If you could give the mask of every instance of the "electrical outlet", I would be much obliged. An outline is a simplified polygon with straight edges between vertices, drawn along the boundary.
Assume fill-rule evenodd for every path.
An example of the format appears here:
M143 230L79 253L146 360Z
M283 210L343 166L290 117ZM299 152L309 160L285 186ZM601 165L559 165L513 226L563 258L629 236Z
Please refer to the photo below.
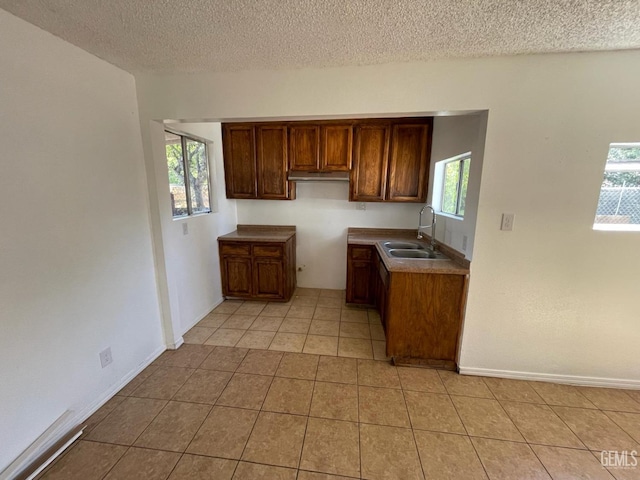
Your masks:
M462 250L465 251L467 250L468 235L463 235L462 242Z
M356 209L358 210L365 211L366 209L366 203L364 202L358 202L356 205Z
M108 347L99 354L101 366L103 368L104 368L113 362L112 352L110 347Z
M513 230L514 218L514 214L510 213L505 213L502 215L501 230L506 231L511 231Z
M188 235L188 225L186 222L182 224L182 227L183 235Z

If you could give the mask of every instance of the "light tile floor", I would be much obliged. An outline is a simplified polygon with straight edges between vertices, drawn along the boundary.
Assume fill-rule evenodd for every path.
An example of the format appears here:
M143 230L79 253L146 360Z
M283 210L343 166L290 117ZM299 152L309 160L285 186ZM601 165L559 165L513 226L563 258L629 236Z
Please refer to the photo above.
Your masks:
M300 295L289 305L263 305L260 311L251 303L227 303L204 320L212 331L199 337L200 344L187 344L174 351L165 352L90 418L84 436L43 474L44 479L104 479L335 480L353 478L376 479L640 479L640 467L624 469L601 466L600 451L640 451L640 391L577 387L538 382L462 376L452 372L393 366L384 361L337 356L341 337L343 324L377 325L369 317L342 315L355 310L317 306L323 296L312 291L316 306L295 304ZM273 343L284 321L295 306L313 308L307 329L318 311L340 324L337 335L316 335L322 338L337 338L337 345L328 356L302 352L316 336L306 331L293 352L275 350ZM267 346L248 348L210 344L211 339L233 315L252 317L252 322L237 317L234 321L245 326L233 345L237 345L265 312L277 313L278 330L255 330L275 333ZM318 308L340 310L339 318ZM265 320L259 326L276 327Z
M384 333L378 313L374 310L347 306L344 300L345 292L341 290L327 290L298 288L289 303L229 300L224 302L184 335L184 343L249 348L326 355L335 355L343 357L385 360Z

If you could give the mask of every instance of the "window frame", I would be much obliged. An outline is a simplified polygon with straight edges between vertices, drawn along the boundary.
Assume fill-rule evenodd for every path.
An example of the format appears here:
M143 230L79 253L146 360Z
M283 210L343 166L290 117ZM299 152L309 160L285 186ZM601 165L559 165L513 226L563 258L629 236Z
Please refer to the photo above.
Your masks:
M460 209L464 171L465 162L469 162L469 170L472 152L466 152L466 153L458 155L449 159L443 160L441 164L442 166L442 177L440 201L440 213L446 215L459 219L464 219L464 214L460 214ZM455 213L444 211L445 198L446 192L446 172L447 166L452 163L460 163L459 172L459 176L457 186L457 191L455 207ZM468 182L467 184L467 191L468 189Z
M607 157L605 161L603 172L603 179L599 187L598 199L598 203L596 206L596 211L592 229L596 231L627 232L636 232L640 231L640 223L597 223L599 206L603 192L606 173L609 171L624 171L627 169L615 169L608 166L616 163L609 163L609 156L612 148L640 148L640 142L612 142L608 145L607 152ZM640 168L635 169L628 169L628 171L640 173Z
M182 158L183 170L185 178L185 193L187 205L187 214L179 215L173 215L173 207L172 210L172 220L179 220L195 216L210 214L214 212L212 197L212 175L209 154L209 143L206 139L199 138L193 135L179 132L165 126L164 132L180 137L180 141L182 150ZM203 144L207 163L207 170L208 194L209 206L208 211L199 211L194 214L193 209L191 195L190 172L188 168L187 157L188 153L187 146L187 141L193 141ZM168 170L166 155L166 139L165 142L165 165Z

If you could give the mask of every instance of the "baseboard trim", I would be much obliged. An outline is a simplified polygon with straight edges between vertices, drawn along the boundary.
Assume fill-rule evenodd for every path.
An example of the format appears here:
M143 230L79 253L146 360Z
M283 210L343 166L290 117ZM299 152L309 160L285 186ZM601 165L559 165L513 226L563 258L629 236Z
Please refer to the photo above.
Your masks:
M205 312L198 316L197 315L196 319L180 334L183 335L187 332L194 326L207 316L214 309L218 306L223 303L224 299L222 296L220 299L214 302L211 306L207 308Z
M504 370L459 366L459 373L466 375L494 377L523 380L538 381L582 386L605 387L628 389L640 389L640 380L580 376L564 375Z
M138 366L123 377L121 381L111 387L100 396L98 400L79 410L68 410L50 427L40 436L20 455L0 473L0 480L11 479L15 478L28 468L54 445L59 442L75 428L84 422L126 385L165 351L166 347L162 344ZM59 449L51 459L49 463L65 450Z

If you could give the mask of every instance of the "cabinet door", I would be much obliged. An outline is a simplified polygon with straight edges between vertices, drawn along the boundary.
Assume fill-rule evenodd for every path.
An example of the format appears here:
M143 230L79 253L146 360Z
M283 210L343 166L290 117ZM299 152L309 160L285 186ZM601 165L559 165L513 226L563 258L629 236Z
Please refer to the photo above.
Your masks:
M289 164L290 170L299 171L317 171L319 168L320 148L320 127L316 125L294 125L289 128Z
M272 125L264 125L256 127L256 141L258 176L258 198L265 199L289 199L290 185L287 179L287 169L288 165L287 156L287 127L282 125L274 124Z
M376 253L370 246L362 246L348 245L347 260L347 281L346 302L357 304L372 304L373 295L371 277L372 256Z
M234 296L244 297L252 295L252 265L250 257L228 257L223 257L221 265L222 271L222 287L224 296Z
M223 142L225 177L226 191L227 198L237 198L242 199L257 198L257 177L255 151L255 137L254 127L250 125L225 125L223 129Z
M351 174L350 189L350 201L382 201L385 197L387 179L390 124L371 124L356 126L355 139L354 167Z
M350 171L352 164L352 155L353 129L352 125L323 125L321 128L321 147L320 151L321 157L321 171Z
M391 201L406 202L426 202L430 151L431 122L428 123L399 123L392 126L391 150L387 199Z
M277 259L265 257L254 257L253 264L253 285L254 289L253 293L254 297L263 298L280 299L284 298L284 271L283 264L281 259Z

